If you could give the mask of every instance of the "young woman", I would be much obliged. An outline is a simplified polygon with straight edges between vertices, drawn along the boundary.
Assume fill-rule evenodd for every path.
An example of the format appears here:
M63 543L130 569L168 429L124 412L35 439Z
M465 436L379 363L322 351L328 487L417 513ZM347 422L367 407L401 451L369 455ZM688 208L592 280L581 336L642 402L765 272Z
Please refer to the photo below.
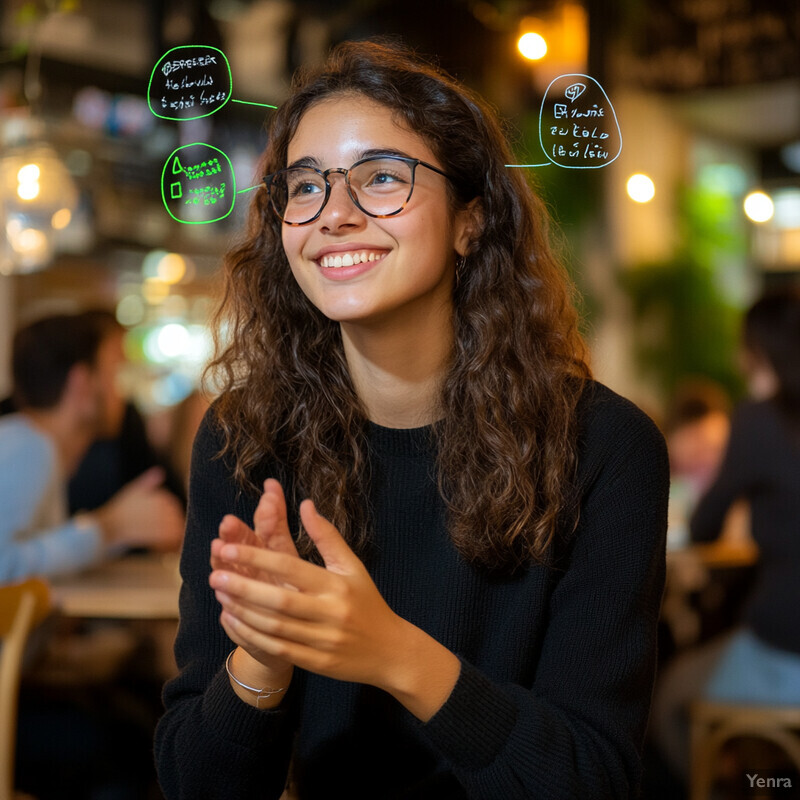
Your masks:
M664 442L651 422L632 405L590 379L564 277L548 246L544 211L518 171L503 167L512 158L497 123L484 104L455 81L395 46L352 42L338 47L323 68L300 76L273 120L263 164L266 186L253 201L246 240L227 259L223 313L229 337L215 365L227 376L227 387L204 421L194 447L177 660L182 672L165 688L166 713L156 735L160 777L167 798L278 798L287 784L298 798L619 798L635 796L655 662L656 625L663 582L668 472Z

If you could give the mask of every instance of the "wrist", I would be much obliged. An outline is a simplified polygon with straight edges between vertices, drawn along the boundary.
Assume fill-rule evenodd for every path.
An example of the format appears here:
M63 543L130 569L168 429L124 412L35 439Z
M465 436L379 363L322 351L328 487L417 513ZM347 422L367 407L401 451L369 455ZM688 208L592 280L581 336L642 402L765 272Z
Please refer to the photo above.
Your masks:
M289 664L286 668L274 669L266 667L241 647L236 647L226 658L225 666L232 689L246 703L262 710L275 707L281 702L290 683L293 673L293 666Z
M88 513L79 513L75 518L81 525L93 525L98 531L103 544L107 546L115 544L114 528L110 514L103 506Z
M457 656L424 631L404 620L407 630L401 641L403 657L393 660L391 670L386 677L386 684L382 687L408 710L423 722L427 722L441 707L449 697L460 675L461 664Z

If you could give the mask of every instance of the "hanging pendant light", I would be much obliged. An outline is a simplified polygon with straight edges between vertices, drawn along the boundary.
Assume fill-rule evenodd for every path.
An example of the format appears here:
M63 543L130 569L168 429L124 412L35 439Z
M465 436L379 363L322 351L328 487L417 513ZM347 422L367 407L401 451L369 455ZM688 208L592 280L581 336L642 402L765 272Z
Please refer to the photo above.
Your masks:
M32 272L47 267L51 262L55 253L54 240L57 232L69 224L78 202L78 192L71 175L53 148L44 142L32 142L9 149L0 159L0 198L4 242L0 252L0 274L16 274Z
M32 272L47 267L54 257L56 233L69 225L78 204L79 194L72 177L53 147L46 141L44 121L38 111L42 94L40 80L41 46L40 36L42 24L54 14L48 13L34 28L26 58L23 91L29 106L5 117L0 128L0 225L0 274L8 275Z

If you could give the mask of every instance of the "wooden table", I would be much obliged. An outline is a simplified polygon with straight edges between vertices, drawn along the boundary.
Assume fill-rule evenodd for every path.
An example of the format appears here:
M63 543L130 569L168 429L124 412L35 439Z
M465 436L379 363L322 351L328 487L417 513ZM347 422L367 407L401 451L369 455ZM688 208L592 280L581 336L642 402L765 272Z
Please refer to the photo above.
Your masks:
M178 616L178 597L180 585L177 554L147 554L143 555L129 555L70 576L52 580L52 588L54 601L62 616L71 617L117 619L161 619L176 620Z
M754 567L758 559L758 548L751 539L736 540L722 538L709 543L695 543L679 548L668 550L666 558L667 568L666 588L662 605L662 619L668 626L678 649L698 643L706 626L701 618L701 611L693 599L707 594L712 582L712 576L719 576ZM708 622L708 609L705 610L705 624Z

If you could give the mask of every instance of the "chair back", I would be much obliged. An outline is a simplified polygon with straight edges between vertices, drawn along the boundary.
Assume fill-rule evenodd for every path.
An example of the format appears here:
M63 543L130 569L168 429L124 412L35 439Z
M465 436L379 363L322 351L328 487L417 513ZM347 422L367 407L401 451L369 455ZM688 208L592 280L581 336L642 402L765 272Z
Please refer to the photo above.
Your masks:
M708 800L712 797L715 771L723 747L731 740L743 737L760 739L771 743L781 749L797 771L800 772L800 706L767 706L703 700L695 703L691 709L691 763L690 800Z
M20 583L0 586L0 800L11 800L14 796L14 770L17 730L17 714L20 680L25 646L31 631L49 612L52 606L48 584L41 579L33 578Z

